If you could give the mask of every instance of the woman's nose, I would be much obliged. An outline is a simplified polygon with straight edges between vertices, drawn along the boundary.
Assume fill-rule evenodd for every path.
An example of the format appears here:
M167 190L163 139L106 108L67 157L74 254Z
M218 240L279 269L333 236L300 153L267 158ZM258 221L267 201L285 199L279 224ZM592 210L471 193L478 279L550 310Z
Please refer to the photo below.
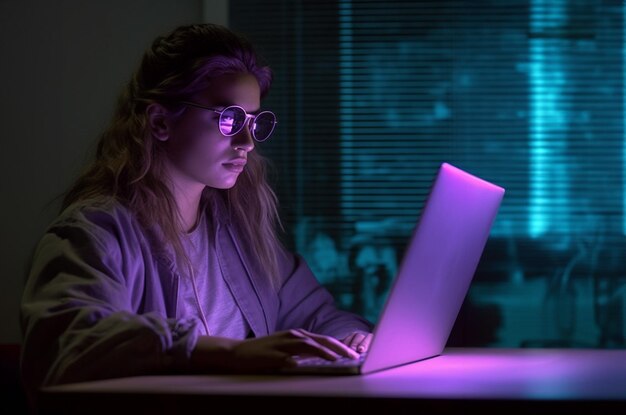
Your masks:
M251 131L249 126L249 122L244 126L240 132L232 136L232 147L237 150L240 149L250 153L254 148L254 142Z

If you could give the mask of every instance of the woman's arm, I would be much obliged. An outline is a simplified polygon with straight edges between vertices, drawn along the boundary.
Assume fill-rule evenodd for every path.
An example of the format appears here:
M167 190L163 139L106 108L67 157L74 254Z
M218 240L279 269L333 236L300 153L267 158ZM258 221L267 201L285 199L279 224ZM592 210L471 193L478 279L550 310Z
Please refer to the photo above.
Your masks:
M355 314L338 309L331 294L319 283L302 256L280 248L279 255L283 282L279 292L279 299L280 303L277 329L282 330L293 328L303 328L309 331L334 337L341 340L352 340L352 333L360 333L364 336L373 330L373 324L365 319Z
M22 297L21 320L24 337L21 369L25 385L33 394L39 386L101 378L143 374L185 367L197 338L196 320L168 319L156 313L137 315L132 308L126 272L122 266L123 256L116 233L123 232L112 217L97 215L99 223L73 219L59 222L46 231L35 250L27 283ZM141 272L142 265L137 262L135 272Z
M307 355L316 356L329 360L335 360L341 357L357 358L359 354L335 338L306 331L302 329L291 329L256 338L241 340L232 339L214 336L200 336L192 353L189 371L203 373L254 373L272 371L279 368L292 366L296 364L294 355Z

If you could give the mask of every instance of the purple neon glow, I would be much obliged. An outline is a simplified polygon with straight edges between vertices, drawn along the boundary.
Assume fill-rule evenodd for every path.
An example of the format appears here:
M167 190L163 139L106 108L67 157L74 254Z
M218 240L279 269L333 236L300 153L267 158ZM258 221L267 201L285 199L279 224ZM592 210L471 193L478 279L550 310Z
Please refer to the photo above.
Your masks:
M235 117L229 113L223 113L220 118L219 120L220 124L219 128L223 134L230 135L234 129Z
M362 372L366 373L399 365L437 355L443 350L466 294L485 245L504 194L504 189L474 176L447 163L443 163L434 182L429 196L405 253L397 276L375 330L369 354L362 367Z
M148 376L97 381L51 387L49 391L68 392L127 393L158 394L221 395L225 394L246 395L377 397L431 398L522 399L595 399L626 400L626 350L522 349L453 349L446 349L441 356L397 368L362 376L319 377L269 376Z
M420 396L439 397L480 398L566 399L592 397L597 399L614 398L626 399L626 363L619 360L626 357L626 351L578 350L522 350L488 349L466 351L452 349L448 354L407 366L397 368L388 373L382 372L371 378L364 385L366 390L399 395L407 394L413 396L418 392ZM421 382L417 392L414 383Z

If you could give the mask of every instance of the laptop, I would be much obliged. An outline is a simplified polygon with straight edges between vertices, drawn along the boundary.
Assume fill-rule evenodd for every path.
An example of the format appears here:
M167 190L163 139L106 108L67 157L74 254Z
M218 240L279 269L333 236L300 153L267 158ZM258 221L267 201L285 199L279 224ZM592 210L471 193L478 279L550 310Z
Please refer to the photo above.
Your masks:
M412 363L441 355L446 344L475 272L503 197L505 189L462 170L448 163L442 163L434 180L419 220L415 226L377 324L374 330L369 350L358 359L344 358L334 361L328 361L319 357L298 356L298 366L282 369L282 373L301 374L365 374Z

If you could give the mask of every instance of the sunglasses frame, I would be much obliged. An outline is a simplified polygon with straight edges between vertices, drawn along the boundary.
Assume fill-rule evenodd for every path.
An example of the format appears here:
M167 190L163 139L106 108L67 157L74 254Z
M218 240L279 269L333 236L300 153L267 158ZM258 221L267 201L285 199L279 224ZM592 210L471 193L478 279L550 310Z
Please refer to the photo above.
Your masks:
M220 124L222 115L225 111L232 108L236 108L240 110L245 114L246 118L240 129L230 134L225 134L218 126L218 129L222 135L228 137L233 136L237 134L243 130L248 122L248 119L252 119L251 123L254 123L256 118L263 114L268 113L273 115L274 121L271 129L267 137L263 140L259 140L256 136L252 127L250 130L252 135L254 139L258 142L262 142L266 141L270 138L274 131L276 124L278 123L276 115L272 111L266 110L261 112L255 115L253 114L248 114L243 107L236 105L231 105L221 110L215 108L209 107L196 103L188 101L179 101L180 105L181 104L187 105L207 110L212 111L220 115Z

